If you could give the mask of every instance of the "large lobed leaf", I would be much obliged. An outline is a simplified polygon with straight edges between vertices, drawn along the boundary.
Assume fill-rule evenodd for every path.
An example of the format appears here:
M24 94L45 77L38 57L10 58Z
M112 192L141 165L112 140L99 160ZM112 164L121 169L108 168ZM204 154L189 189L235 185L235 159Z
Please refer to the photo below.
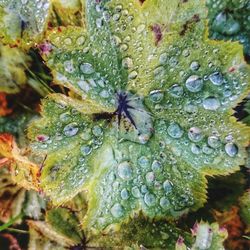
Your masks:
M156 0L124 2L116 0L104 1L94 1L86 0L86 8L87 30L77 27L56 29L48 33L46 42L50 44L52 49L43 55L54 76L57 83L68 88L74 93L73 98L57 94L51 95L42 102L42 118L34 122L29 129L29 137L34 141L33 148L35 152L47 157L42 170L41 185L46 194L50 196L55 205L61 204L69 200L82 190L87 190L88 211L82 223L85 228L98 231L115 227L135 216L141 211L149 219L173 219L190 210L194 210L202 206L206 198L206 175L225 175L235 171L244 162L246 155L245 147L249 139L249 129L232 117L232 109L246 95L249 84L249 68L244 61L240 46L236 43L210 41L207 37L205 1L170 1Z

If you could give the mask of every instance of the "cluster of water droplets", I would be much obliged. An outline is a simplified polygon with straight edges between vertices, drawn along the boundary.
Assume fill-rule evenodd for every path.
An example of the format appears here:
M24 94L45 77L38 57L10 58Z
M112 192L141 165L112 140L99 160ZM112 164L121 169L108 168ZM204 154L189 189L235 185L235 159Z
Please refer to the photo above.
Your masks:
M100 202L98 209L98 222L102 227L110 223L110 219L113 222L122 217L126 217L130 215L131 211L141 208L146 215L153 216L163 214L182 213L183 210L194 204L194 198L192 192L192 186L187 182L197 174L186 169L178 169L176 159L171 153L167 155L164 152L165 146L160 141L158 149L151 153L149 148L140 149L137 144L127 144L120 147L125 147L120 152L129 152L129 156L124 159L119 160L116 165L108 171L103 178L98 188L98 195ZM137 153L141 151L141 155ZM187 181L183 181L185 178Z

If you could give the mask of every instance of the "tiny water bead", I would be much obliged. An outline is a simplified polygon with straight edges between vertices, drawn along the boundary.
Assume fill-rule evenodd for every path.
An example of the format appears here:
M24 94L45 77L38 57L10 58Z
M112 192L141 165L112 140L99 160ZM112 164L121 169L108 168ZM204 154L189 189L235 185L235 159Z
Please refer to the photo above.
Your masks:
M138 163L141 167L145 168L149 166L150 165L150 161L146 156L142 156L138 159Z
M85 74L90 74L94 73L95 70L94 69L92 65L93 64L88 63L84 63L80 65L80 67L81 71Z
M200 68L200 64L196 61L193 61L190 65L190 69L194 71L196 71Z
M167 180L165 182L164 180L163 187L163 188L166 193L170 193L172 191L173 183L171 181Z
M150 92L150 97L149 95L150 100L154 103L158 103L162 101L164 96L163 92L160 90L155 90Z
M91 146L87 145L85 145L80 148L81 152L84 156L86 156L90 154L92 150Z
M166 197L162 197L160 200L160 206L164 209L169 208L170 207L170 203L168 199Z
M63 130L65 135L69 137L71 137L77 134L79 129L78 124L74 122L72 123L71 123L65 126Z
M139 188L136 186L134 187L133 187L131 191L133 196L136 198L139 198L141 195Z
M154 205L156 201L155 195L150 193L146 193L144 197L144 202L145 202L148 207L149 205L149 207Z
M127 57L122 60L122 64L125 69L129 69L133 67L133 62L131 58L129 57Z
M223 84L224 79L222 74L219 72L215 72L213 73L209 76L209 80L215 85L219 85L218 86Z
M93 127L92 132L94 135L98 137L102 135L103 133L103 131L101 127L96 125L96 126Z
M112 215L116 218L122 217L124 213L124 210L122 206L118 203L116 203L111 209L111 211L110 209Z
M197 127L193 127L189 129L188 136L191 141L195 142L199 142L203 137L201 131L201 129Z
M176 139L181 138L184 132L180 126L180 125L176 123L172 123L172 125L171 123L167 130L168 133L171 137Z
M182 96L184 92L183 87L177 84L174 84L174 85L170 87L169 92L171 96L178 98Z
M214 136L209 136L208 139L208 144L210 147L215 149L220 147L221 146L221 142L219 138L220 137Z
M129 198L129 194L126 188L124 188L122 189L120 194L122 199L125 200L127 200Z
M161 169L162 165L160 161L154 160L151 167L153 171L159 171Z
M119 177L125 180L128 180L132 178L132 171L131 166L129 162L126 161L121 163L118 166L118 173Z
M225 150L227 154L231 157L235 157L238 153L238 146L236 144L232 143L227 143L225 146Z
M220 102L217 98L213 97L209 97L203 100L203 105L204 109L209 110L217 110L220 106Z
M189 91L192 92L196 93L197 92L201 91L201 90L203 86L203 82L202 78L196 75L193 75L189 77L186 81L186 86Z
M91 88L88 82L84 80L81 80L77 82L77 84L81 90L82 90L87 93L88 93Z
M153 183L155 179L155 174L152 172L148 172L146 175L146 181L149 183Z

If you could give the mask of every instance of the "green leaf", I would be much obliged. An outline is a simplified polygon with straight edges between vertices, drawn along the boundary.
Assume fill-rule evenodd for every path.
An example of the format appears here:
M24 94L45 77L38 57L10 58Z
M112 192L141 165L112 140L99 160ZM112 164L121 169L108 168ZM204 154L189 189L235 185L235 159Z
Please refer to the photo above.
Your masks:
M210 34L211 38L215 39L234 40L240 41L244 46L244 52L249 58L250 54L249 52L250 46L250 41L249 34L250 30L249 26L250 6L248 0L235 1L231 0L207 0L207 4L209 12L208 14L210 27Z
M128 4L118 0L104 1L94 1L86 0L86 7L87 28L71 27L53 30L48 33L47 43L51 45L51 50L43 55L54 76L57 83L71 89L71 97L55 94L44 100L42 106L42 118L34 122L29 129L29 136L33 142L32 148L36 153L46 157L41 174L41 187L57 206L69 200L82 190L86 191L88 206L87 214L82 222L85 229L98 232L121 228L122 223L129 221L140 213L152 220L166 219L172 220L189 211L195 210L202 206L206 199L206 175L226 175L235 171L245 162L246 152L245 148L249 139L249 129L234 118L232 108L246 96L249 86L249 68L244 61L240 45L236 43L209 41L207 35L205 1L175 1L149 0L142 4L138 0Z
M47 26L48 19L50 10L50 0L41 0L37 1L33 0L29 1L25 0L9 0L0 0L0 18L1 22L0 29L0 36L3 43L9 44L26 48L29 48L42 38L43 38L43 34Z

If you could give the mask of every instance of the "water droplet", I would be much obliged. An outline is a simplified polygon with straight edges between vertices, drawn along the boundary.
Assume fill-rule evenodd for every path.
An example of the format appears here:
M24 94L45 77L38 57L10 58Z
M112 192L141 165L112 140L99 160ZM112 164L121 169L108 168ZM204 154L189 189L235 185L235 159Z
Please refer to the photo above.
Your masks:
M136 79L138 75L137 71L133 71L129 74L128 78L131 79Z
M83 36L79 36L81 37L78 37L76 41L77 45L79 45L79 46L84 44L85 40L85 37Z
M165 64L167 60L168 56L167 57L167 53L162 53L160 56L159 61L161 64Z
M84 63L80 65L80 67L81 71L85 74L90 74L94 73L94 69L92 65L93 64L88 63Z
M129 162L126 161L121 163L118 166L118 173L119 177L125 180L127 180L131 179L132 175L132 170L130 165Z
M64 62L64 67L65 71L69 73L73 73L75 69L73 65L73 64L72 60L69 60Z
M133 67L133 62L131 58L129 57L127 57L122 60L122 65L125 69L129 69Z
M87 93L90 89L90 85L84 80L81 80L77 82L77 83L81 90L82 90Z
M173 138L177 138L175 139L181 138L184 132L180 126L180 125L176 123L172 123L172 125L171 123L167 130L168 134Z
M113 19L114 21L118 21L120 19L121 15L118 13L117 13L113 15Z
M154 205L156 200L155 196L153 194L147 193L146 193L144 197L144 201L149 207Z
M98 137L102 135L103 133L103 131L101 127L97 125L93 127L92 132L94 135Z
M223 81L223 77L221 73L219 72L215 72L213 73L209 76L209 80L215 85L222 85Z
M76 135L79 129L78 126L78 124L74 122L72 123L71 123L64 127L64 131L63 129L65 135L69 137Z
M165 71L164 67L161 66L159 67L154 70L154 74L156 79L160 79L165 75Z
M146 180L148 183L152 183L155 179L155 176L153 172L148 172L146 175Z
M216 110L220 107L220 103L218 99L214 97L209 97L203 100L203 107L207 110Z
M202 138L203 137L200 129L196 127L192 127L192 129L191 127L188 133L188 136L191 141L195 142L199 142Z
M213 149L207 145L205 145L207 144L203 145L202 150L202 152L208 155L212 153L213 153Z
M140 24L137 28L137 32L140 33L144 30L146 26L144 25L146 24Z
M198 92L202 89L203 85L203 79L196 75L193 75L189 77L186 81L186 85L187 89L191 92Z
M142 167L144 168L148 167L150 163L149 159L145 156L141 156L138 160L138 164Z
M60 115L60 119L61 121L66 123L70 121L71 118L70 113L63 113Z
M69 38L65 38L64 40L64 44L68 46L72 44L72 39L68 37Z
M124 210L122 206L118 203L116 203L111 209L111 213L115 218L119 218L119 217L123 216L124 212Z
M157 90L152 91L150 92L150 96L149 97L152 102L157 103L161 102L164 96L165 95L161 92L163 91Z
M172 191L173 183L171 181L167 180L165 182L164 180L163 187L163 188L166 193L170 193Z
M199 63L197 61L193 61L190 65L190 69L194 71L197 71L200 67Z
M209 136L208 139L208 145L213 148L217 148L220 147L221 143L220 139L216 136Z
M232 143L227 143L225 146L225 150L227 154L231 157L232 157L236 156L238 152L238 148L236 144Z
M159 171L161 168L161 162L160 162L156 160L154 160L151 167L153 171Z
M164 209L168 208L170 206L170 202L169 201L166 197L162 197L160 200L160 206Z
M127 200L129 198L129 194L127 190L128 189L123 188L125 189L122 189L120 194L122 199L125 200Z
M81 146L80 151L81 149L81 153L85 156L89 155L91 153L92 149L89 145L83 145L85 146Z
M177 84L174 84L169 90L170 95L177 98L181 97L183 94L183 87Z
M99 94L100 96L106 99L107 98L110 96L109 92L106 90L102 90Z
M201 149L200 146L193 143L192 143L191 147L191 151L193 154L197 154L196 155L201 153Z
M136 198L139 198L141 194L139 188L137 187L133 187L131 191L133 196Z

